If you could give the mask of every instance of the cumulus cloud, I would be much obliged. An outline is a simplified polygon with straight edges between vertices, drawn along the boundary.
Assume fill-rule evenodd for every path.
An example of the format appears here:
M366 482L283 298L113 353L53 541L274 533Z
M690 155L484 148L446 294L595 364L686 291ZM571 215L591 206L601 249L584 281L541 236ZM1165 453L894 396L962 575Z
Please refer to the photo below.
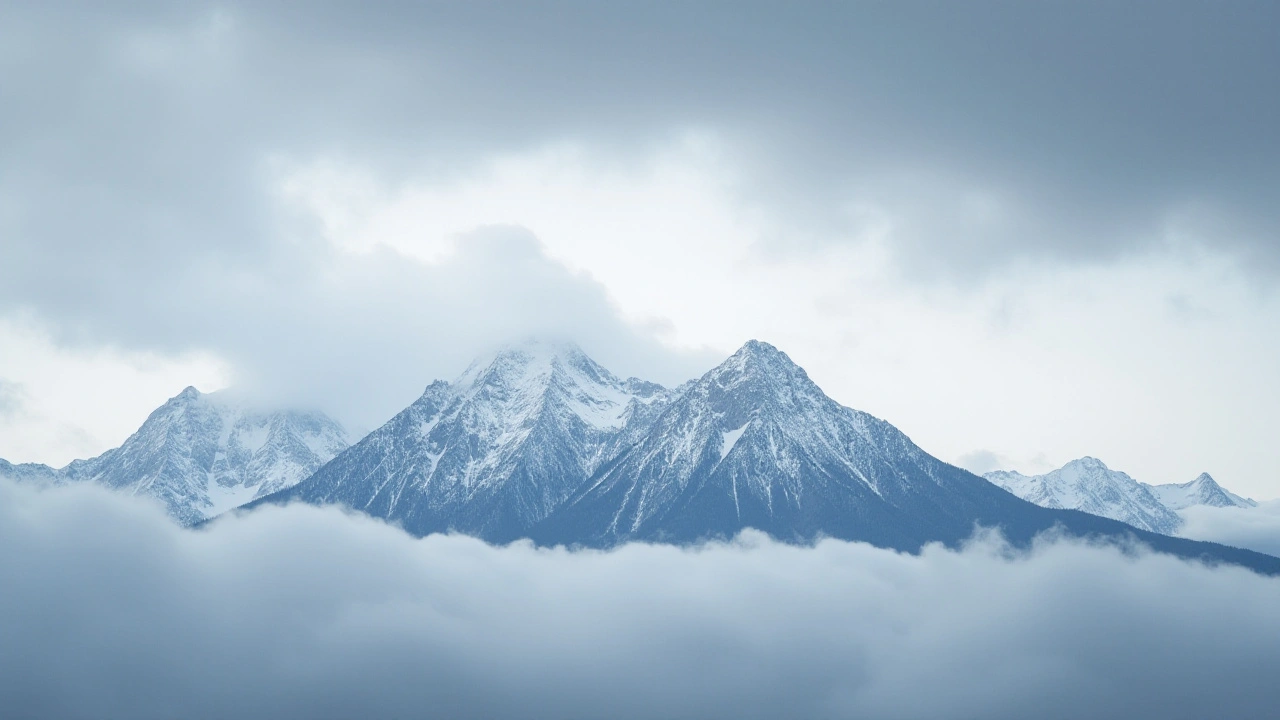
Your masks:
M0 491L0 695L14 717L102 718L236 717L741 718L999 718L1268 717L1280 698L1270 671L1280 660L1280 581L1230 567L1212 569L1169 557L1048 541L1023 554L985 538L958 552L932 547L915 557L839 541L799 549L747 534L735 542L691 549L633 544L608 553L491 546L460 536L413 538L374 520L311 507L267 508L193 531L176 528L155 506L90 487L38 490L3 483Z
M488 227L466 235L449 259L429 266L385 247L354 255L322 242L293 252L287 264L238 268L241 282L230 288L209 287L207 293L155 309L156 323L184 318L183 341L213 347L237 369L236 383L257 396L285 404L315 402L367 426L380 423L414 399L432 378L452 379L480 351L530 335L572 338L615 371L675 384L695 374L707 364L706 353L675 353L664 348L652 333L623 322L602 286L590 277L574 273L547 257L535 237L519 227Z
M459 180L493 158L572 139L611 159L645 156L670 135L690 127L711 128L731 146L742 174L735 181L742 205L779 214L791 234L813 225L836 240L857 240L879 227L900 258L917 267L971 276L1033 256L1070 260L1112 258L1159 241L1173 225L1210 244L1275 260L1275 196L1280 106L1268 84L1280 59L1271 35L1273 9L1254 6L1264 17L1196 10L1108 10L1108 23L1092 22L1090 13L1032 6L1000 10L1001 23L968 8L936 8L928 15L887 7L835 6L796 13L780 6L659 9L567 3L559 13L515 4L502 8L400 6L379 14L336 1L298 9L289 3L193 4L163 11L151 6L56 8L21 3L2 7L0 73L10 104L0 135L0 227L9 239L0 272L5 292L69 321L111 288L135 305L168 301L167 287L137 280L218 268L229 272L272 251L261 239L275 228L265 159L279 155L306 163L331 154L374 167L382 180ZM135 332L151 338L173 328L138 322Z
M1257 508L1221 508L1205 506L1193 506L1178 513L1184 518L1184 524L1178 531L1184 537L1246 548L1280 557L1280 501L1261 502Z
M87 7L76 12L4 6L0 8L0 77L16 111L0 122L0 236L0 314L24 313L43 322L63 345L156 350L173 356L201 349L229 362L238 382L284 401L317 403L362 427L378 423L410 401L431 378L453 376L480 350L530 334L569 335L619 370L677 383L703 367L706 357L690 359L662 349L652 328L635 328L620 319L602 285L549 259L536 239L518 228L469 228L455 255L431 267L382 247L364 253L336 246L281 191L276 161L346 150L390 173L387 156L413 155L418 169L461 153L440 126L422 127L429 96L420 97L413 108L390 111L388 94L411 95L402 77L393 88L374 89L420 59L402 44L389 59L370 52L372 67L333 74L309 63L296 67L281 42L332 71L348 54L310 35L298 38L285 29L293 20L239 9L187 8L152 13L143 7L109 13ZM360 53L360 40L343 34L341 45ZM54 56L33 36L67 48ZM408 148L425 135L432 141L415 152Z
M174 359L190 353L227 361L237 380L324 406L357 427L378 424L438 375L451 376L492 337L564 330L612 369L674 383L713 362L664 352L658 342L728 351L753 335L787 347L834 396L901 423L924 445L950 458L983 446L1020 460L1032 447L1059 458L1099 453L1156 478L1207 465L1243 476L1275 453L1255 410L1274 395L1276 301L1242 282L1241 271L1276 267L1280 97L1270 89L1278 67L1275 8L1261 3L1233 12L1169 2L1157 8L939 6L925 13L891 4L795 8L763 2L656 7L612 3L396 5L375 13L348 2L0 3L0 321L25 312L74 353L110 346ZM529 226L548 250L498 250L487 240L425 270L390 251L330 247L287 206L278 169L325 165L364 171L385 196L451 202L511 189L518 212L446 215ZM715 140L714 162L692 165L693 183L656 175L662 193L633 192L639 183L601 181L653 163L688 134ZM507 188L487 171L558 147L579 148L593 171L568 184L540 164ZM64 441L48 453L22 441L27 459L65 459L85 445ZM90 443L98 453L138 424L124 419ZM1226 416L1237 418L1202 457L1189 454ZM1170 275L1146 270L1170 257L1192 269ZM1172 385L1201 396L1163 410ZM148 392L149 405L199 377ZM31 408L48 406L44 391L31 382ZM1143 253L1170 244L1200 252ZM550 296L534 323L519 320ZM525 265L539 277L507 281ZM29 383L30 366L5 377Z

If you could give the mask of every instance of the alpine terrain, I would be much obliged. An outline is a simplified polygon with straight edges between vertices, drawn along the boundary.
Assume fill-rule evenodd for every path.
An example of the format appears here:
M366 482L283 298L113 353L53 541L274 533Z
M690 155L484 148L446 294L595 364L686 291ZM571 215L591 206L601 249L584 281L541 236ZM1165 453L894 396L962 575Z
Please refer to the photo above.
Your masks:
M59 471L42 465L11 465L0 460L0 475L54 483L93 482L131 494L149 496L162 501L171 516L183 524L197 523L257 498L287 488L306 478L348 445L344 429L322 413L286 411L264 412L242 405L224 392L204 394L190 386L153 412L138 430L120 446L92 459L74 461Z
M1043 475L1029 476L1012 471L998 471L987 473L983 476L1020 497L1043 507L1081 510L1093 514L1118 520L1140 528L1168 535L1175 534L1184 522L1178 511L1196 505L1206 505L1218 507L1255 507L1257 502L1233 494L1223 488L1207 473L1201 474L1196 480L1182 484L1149 485L1135 480L1125 473L1110 469L1101 461L1091 457L1085 457L1068 463L1059 469Z
M53 484L60 480L61 476L58 470L47 465L35 463L26 463L16 464L0 459L0 478L21 482L30 482L48 484Z
M1059 509L1074 509L1121 521L1136 527L1163 534L1173 534L1181 524L1181 517L1164 505L1151 487L1135 480L1125 473L1108 468L1101 460L1085 457L1070 462L1058 469L1044 475L1030 476L1011 471L997 471L984 474L985 478L1024 499L1043 507Z
M397 523L417 535L453 530L501 543L526 536L539 543L608 547L633 540L684 543L727 537L753 527L785 541L806 542L827 536L915 552L931 541L959 545L979 527L998 527L1010 541L1022 545L1047 529L1087 538L1138 539L1156 549L1190 557L1238 563L1280 574L1280 559L1243 550L1169 537L1078 511L1038 507L979 477L928 455L889 423L841 405L825 395L787 355L767 343L752 341L704 376L672 390L634 379L620 380L571 345L532 343L507 349L473 366L452 383L436 381L412 405L298 485L251 503L337 503Z
M634 379L621 380L594 362L574 345L531 341L475 363L453 383L436 381L413 404L329 463L303 484L274 498L342 504L401 524L416 535L452 530L504 542L522 537L576 490L658 413L670 397L662 386Z
M1181 484L1166 484L1149 486L1164 506L1174 511L1179 511L1195 505L1203 505L1215 507L1234 507L1249 508L1258 506L1256 501L1236 495L1223 488L1207 473L1203 473L1193 481Z

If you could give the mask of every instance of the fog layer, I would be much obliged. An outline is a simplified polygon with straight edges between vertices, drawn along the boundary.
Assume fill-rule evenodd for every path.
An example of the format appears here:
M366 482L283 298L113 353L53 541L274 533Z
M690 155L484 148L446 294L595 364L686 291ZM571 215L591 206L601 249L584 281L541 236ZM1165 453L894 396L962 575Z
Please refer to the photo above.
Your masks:
M419 541L377 521L312 507L267 508L192 532L172 525L157 507L86 486L42 491L5 483L0 486L0 691L7 717L254 718L446 717L527 718L892 718L1269 717L1280 697L1272 674L1280 659L1280 583L1237 568L1208 568L1169 557L1049 541L1025 554L987 537L958 552L933 547L916 557L834 540L799 549L747 534L736 542L693 549L633 544L608 553L490 546L465 537L433 536Z

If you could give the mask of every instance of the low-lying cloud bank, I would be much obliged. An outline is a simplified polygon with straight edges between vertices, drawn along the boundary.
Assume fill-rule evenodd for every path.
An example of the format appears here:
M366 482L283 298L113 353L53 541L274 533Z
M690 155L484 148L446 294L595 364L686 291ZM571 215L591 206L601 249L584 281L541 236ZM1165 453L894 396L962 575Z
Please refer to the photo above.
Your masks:
M176 528L155 506L89 487L40 490L0 481L0 696L5 717L113 718L659 718L1134 718L1271 717L1280 701L1273 670L1280 665L1280 581L1232 567L1210 568L1161 555L1124 553L1074 542L1046 542L1023 554L985 538L958 552L934 547L915 557L833 540L808 549L777 544L754 535L694 550L633 544L609 553L489 546L465 537L410 538L391 526L331 509L270 507L193 531Z
M1249 549L1280 557L1280 500L1260 503L1258 507L1252 508L1194 506L1180 512L1185 522L1178 532L1181 536L1198 540L1205 540Z

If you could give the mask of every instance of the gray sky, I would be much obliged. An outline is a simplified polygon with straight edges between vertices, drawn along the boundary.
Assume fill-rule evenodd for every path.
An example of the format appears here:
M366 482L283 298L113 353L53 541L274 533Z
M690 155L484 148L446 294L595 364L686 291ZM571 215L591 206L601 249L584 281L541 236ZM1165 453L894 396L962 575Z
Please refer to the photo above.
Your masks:
M272 401L320 405L356 428L378 425L438 377L453 377L476 352L533 333L572 337L613 371L673 383L699 373L752 336L783 346L838 401L886 417L943 460L1038 471L1090 453L1146 482L1184 482L1207 470L1237 493L1280 497L1271 409L1280 403L1280 168L1280 12L1273 3L767 4L740 3L386 4L0 4L0 375L0 458L61 463L117 445L153 408L185 386L249 385Z

